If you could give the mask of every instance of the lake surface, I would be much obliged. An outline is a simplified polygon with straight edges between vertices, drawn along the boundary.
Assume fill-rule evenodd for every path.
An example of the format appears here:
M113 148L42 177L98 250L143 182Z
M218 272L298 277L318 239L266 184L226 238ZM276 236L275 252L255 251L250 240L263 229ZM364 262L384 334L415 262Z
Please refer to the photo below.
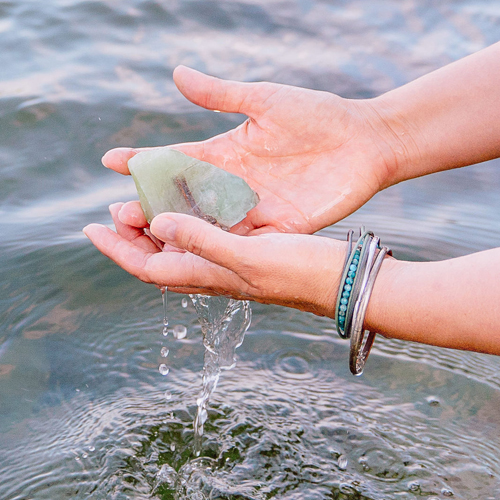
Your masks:
M98 253L80 231L88 222L110 223L108 204L135 198L133 182L101 167L100 158L107 149L120 145L149 146L204 139L240 124L244 117L216 114L196 108L177 92L171 78L173 67L182 63L221 77L248 81L267 80L331 91L350 98L372 97L499 40L500 5L499 1L238 0L54 0L50 2L16 0L0 2L0 492L1 500L56 499L317 499L500 499L500 358L485 355L457 352L378 338L362 378L351 377L347 365L348 346L335 335L333 321L278 307L253 305L253 319L233 370L224 372L211 402L201 457L193 454L193 422L200 385L204 351L194 306L182 307L183 296L169 294L169 325L185 325L188 335L182 340L161 336L162 307L159 290L135 280ZM500 246L500 161L495 161L408 182L379 194L360 211L322 233L344 239L348 229L365 223L404 260L438 260ZM161 347L169 348L169 375L159 374Z

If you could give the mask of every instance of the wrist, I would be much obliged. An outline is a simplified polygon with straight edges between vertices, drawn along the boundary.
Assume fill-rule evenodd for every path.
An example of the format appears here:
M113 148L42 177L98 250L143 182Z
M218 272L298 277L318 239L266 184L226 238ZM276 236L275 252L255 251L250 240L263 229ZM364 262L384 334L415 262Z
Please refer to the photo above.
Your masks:
M309 263L304 269L305 273L300 278L301 283L306 285L304 289L304 296L301 309L311 312L317 315L335 319L337 297L344 265L345 258L347 250L347 243L339 241L334 239L322 237L317 237L313 264ZM311 273L311 269L314 269L315 273Z
M419 145L421 134L417 126L407 118L407 114L403 108L398 105L398 100L393 98L393 94L390 92L378 97L364 101L371 115L368 119L369 123L374 124L374 130L379 138L378 142L384 146L379 148L383 159L385 175L381 189L386 188L415 176L410 173L421 160L421 145Z
M409 263L404 261L400 261L388 255L382 264L375 283L365 317L365 328L390 337L391 314L388 305L392 303L394 299L394 293L398 293L400 279L405 273Z

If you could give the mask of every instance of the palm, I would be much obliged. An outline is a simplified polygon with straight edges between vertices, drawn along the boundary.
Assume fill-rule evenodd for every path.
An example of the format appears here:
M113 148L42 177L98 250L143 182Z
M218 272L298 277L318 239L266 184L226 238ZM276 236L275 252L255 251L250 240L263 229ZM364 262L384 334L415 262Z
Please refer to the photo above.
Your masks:
M203 79L210 78L195 72L194 77L201 79L196 88L201 88L198 94L194 93L185 76L177 82L180 89L192 101L210 109L245 113L250 118L235 129L206 141L172 146L189 155L214 164L244 178L259 194L260 202L234 230L240 233L257 233L273 231L311 233L346 216L361 206L379 190L382 183L376 172L382 172L384 163L372 125L367 126L359 104L344 100L332 94L273 84L239 84L235 82L234 94L226 89L222 99L203 92ZM108 160L108 166L125 174L128 169L118 162L118 156L115 162Z

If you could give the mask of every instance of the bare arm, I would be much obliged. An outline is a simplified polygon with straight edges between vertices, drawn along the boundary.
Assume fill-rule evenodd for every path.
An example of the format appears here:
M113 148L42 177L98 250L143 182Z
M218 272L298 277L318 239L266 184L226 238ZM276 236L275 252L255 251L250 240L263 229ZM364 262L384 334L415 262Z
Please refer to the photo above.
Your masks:
M389 183L393 184L408 179L443 170L465 166L495 158L500 156L500 42L444 67L372 100L372 105L395 136L401 140L400 145L394 148L394 161Z
M500 247L454 259L435 262L405 262L387 258L379 274L369 305L366 318L366 326L387 336L445 347L483 352L493 354L500 354Z

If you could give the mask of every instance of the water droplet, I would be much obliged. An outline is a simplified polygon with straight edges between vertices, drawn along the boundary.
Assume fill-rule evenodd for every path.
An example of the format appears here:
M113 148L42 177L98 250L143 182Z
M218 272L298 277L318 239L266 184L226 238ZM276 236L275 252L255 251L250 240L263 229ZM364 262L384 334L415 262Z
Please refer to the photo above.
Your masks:
M172 393L170 391L166 391L165 394L166 401L167 400L171 400L172 398Z
M182 297L181 304L183 308L187 308L188 304L188 302L187 298L184 297L183 299Z
M348 469L347 468L348 460L346 456L344 455L340 455L338 458L338 465L339 469L344 470Z
M179 340L185 338L187 334L187 328L183 325L175 325L173 328L173 334L175 338Z
M83 454L82 452L82 458L84 459L88 458L88 454L84 452Z
M160 374L164 375L164 376L168 374L169 372L169 367L165 364L160 364L159 366L159 370Z
M162 331L162 335L165 337L169 336L168 335L168 327L165 326Z
M352 486L346 483L342 483L339 485L339 489L342 494L350 496L348 497L351 498L352 498L354 494L358 493L357 492L356 489Z
M454 492L447 488L442 488L441 493L443 496L450 497L454 496Z
M411 491L415 492L420 490L420 485L418 481L412 481L408 483L408 489Z
M434 396L430 396L426 398L427 403L431 406L439 406L440 404L440 402L438 398Z
M95 447L91 445L91 446L88 447L88 450L91 452L95 451Z
M80 457L76 456L75 459L75 461L80 461Z
M175 451L176 447L175 443L171 443L170 446L170 448L172 452Z
M169 349L166 347L162 347L160 353L162 357L167 357L169 353Z

